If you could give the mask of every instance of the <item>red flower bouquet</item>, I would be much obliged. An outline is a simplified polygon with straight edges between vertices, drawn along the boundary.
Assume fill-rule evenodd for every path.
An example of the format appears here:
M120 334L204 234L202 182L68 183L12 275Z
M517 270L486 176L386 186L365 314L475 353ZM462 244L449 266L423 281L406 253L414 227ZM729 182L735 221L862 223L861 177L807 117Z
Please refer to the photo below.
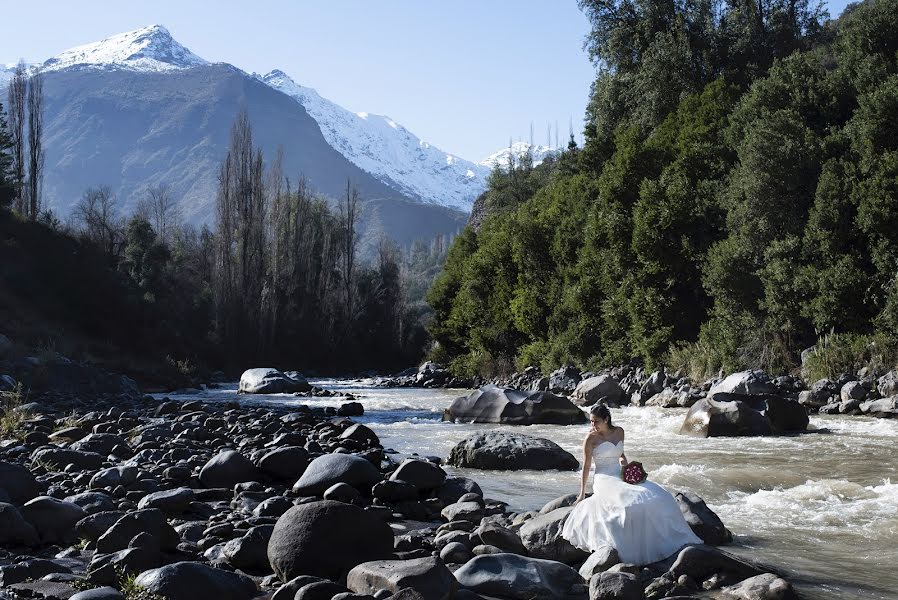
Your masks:
M647 473L640 462L632 461L622 467L621 472L621 479L627 483L635 485L644 482L647 477Z

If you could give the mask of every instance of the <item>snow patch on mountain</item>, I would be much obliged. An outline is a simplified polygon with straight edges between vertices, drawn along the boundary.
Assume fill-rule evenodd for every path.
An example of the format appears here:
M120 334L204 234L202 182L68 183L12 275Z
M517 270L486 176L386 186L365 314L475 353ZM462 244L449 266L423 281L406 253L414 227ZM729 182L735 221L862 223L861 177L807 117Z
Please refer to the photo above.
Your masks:
M392 187L409 196L424 202L443 205L469 212L477 196L485 190L490 168L451 155L420 139L388 116L362 112L354 113L320 96L314 89L300 86L281 70L274 70L258 79L297 100L316 121L329 144L356 165Z
M133 70L158 72L182 69L208 64L208 62L196 55L173 39L168 30L159 24L112 36L101 41L72 48L46 61L43 65L44 71L54 71L75 68L124 68Z
M553 157L559 154L560 150L546 146L532 144L525 142L515 142L509 146L490 155L479 163L481 166L492 169L498 166L503 169L507 169L512 155L517 163L530 151L533 161L533 166L539 165L549 157Z

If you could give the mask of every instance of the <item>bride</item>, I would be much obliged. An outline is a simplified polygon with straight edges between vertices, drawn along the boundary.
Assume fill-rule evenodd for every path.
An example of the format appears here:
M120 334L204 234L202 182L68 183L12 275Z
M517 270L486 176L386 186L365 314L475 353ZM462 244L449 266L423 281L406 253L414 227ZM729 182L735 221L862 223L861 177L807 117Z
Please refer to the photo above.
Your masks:
M648 481L635 485L624 482L621 477L621 468L627 461L624 452L624 429L613 425L609 409L604 405L594 405L590 410L592 427L584 442L584 455L580 491L577 503L565 522L561 535L581 550L593 552L604 546L614 547L623 563L646 565L668 557L687 544L701 544L702 540L694 534L685 520L674 497L659 485ZM593 496L585 498L590 462L594 463Z

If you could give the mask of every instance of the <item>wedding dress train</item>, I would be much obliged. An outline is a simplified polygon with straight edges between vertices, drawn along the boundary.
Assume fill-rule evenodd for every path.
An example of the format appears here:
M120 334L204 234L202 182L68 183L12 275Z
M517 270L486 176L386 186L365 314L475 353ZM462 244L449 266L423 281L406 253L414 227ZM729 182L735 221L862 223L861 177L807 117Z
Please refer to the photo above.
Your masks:
M590 552L607 545L615 548L622 562L643 565L662 560L688 544L701 544L702 540L695 535L686 522L674 497L658 484L648 481L635 485L624 482L621 478L619 460L623 453L623 441L616 443L603 441L593 449L594 476L593 494L576 505L563 526L561 535L577 547Z

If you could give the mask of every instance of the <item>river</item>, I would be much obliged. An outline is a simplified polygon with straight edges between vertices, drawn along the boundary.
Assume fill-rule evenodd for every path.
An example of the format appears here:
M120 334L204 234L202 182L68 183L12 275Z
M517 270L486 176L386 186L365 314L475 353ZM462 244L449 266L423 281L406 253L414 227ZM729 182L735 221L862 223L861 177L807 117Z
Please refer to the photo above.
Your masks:
M677 434L686 410L627 407L612 410L613 421L626 429L626 454L630 460L641 460L653 480L674 491L691 491L702 497L733 533L736 541L727 550L775 567L795 585L805 599L898 599L898 507L898 465L898 422L864 417L812 416L810 428L817 432L793 437L696 439ZM582 459L581 443L588 426L541 425L522 427L442 423L441 413L462 390L373 388L366 381L318 380L313 383L329 389L353 393L365 407L365 416L355 419L371 426L385 447L402 453L446 457L455 443L472 433L491 428L506 429L550 439ZM538 509L551 499L578 490L577 472L489 472L446 467L447 471L477 480L487 497L503 500L515 511ZM340 406L345 398L300 398L281 394L263 397L236 396L234 385L189 396L211 401L239 399L244 404L300 404Z

